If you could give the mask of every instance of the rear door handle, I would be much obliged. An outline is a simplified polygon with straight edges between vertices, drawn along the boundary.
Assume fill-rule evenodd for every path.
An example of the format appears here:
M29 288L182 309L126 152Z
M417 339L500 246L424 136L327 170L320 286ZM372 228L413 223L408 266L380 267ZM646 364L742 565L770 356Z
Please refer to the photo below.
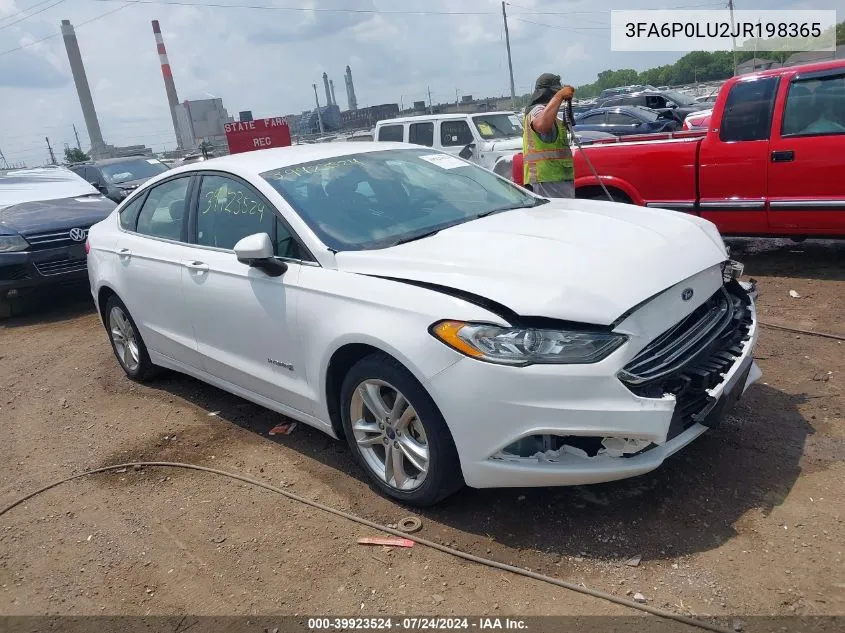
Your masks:
M132 253L130 249L126 248L120 248L118 252L119 257L127 257L131 256Z
M209 266L206 263L198 261L195 261L185 264L188 269L193 271L200 272L206 272L209 270Z
M789 162L794 160L794 150L781 150L779 151L772 151L771 156L771 162Z

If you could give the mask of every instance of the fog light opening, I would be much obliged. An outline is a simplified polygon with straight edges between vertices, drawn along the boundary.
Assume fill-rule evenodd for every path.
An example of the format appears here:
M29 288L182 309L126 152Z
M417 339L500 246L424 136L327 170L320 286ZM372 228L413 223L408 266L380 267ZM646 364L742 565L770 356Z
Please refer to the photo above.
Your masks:
M509 445L493 458L505 460L536 460L540 462L557 462L565 455L570 455L584 459L603 457L611 458L632 457L652 448L656 445L649 440L615 437L577 436L533 435L521 439Z
M19 295L19 290L17 289L11 289L7 291L6 296L9 299L13 299L18 297Z

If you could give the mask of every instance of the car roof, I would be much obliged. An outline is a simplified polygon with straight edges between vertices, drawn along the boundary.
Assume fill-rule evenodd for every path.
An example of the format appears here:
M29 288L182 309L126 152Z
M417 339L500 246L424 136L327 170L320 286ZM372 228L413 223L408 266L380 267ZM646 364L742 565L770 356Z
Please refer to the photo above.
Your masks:
M654 112L654 110L641 106L619 105L617 106L609 106L594 108L584 113L585 114L593 112L605 112L609 111L620 112L626 112L635 114L641 111Z
M242 175L259 175L265 172L281 168L314 161L394 149L418 149L427 150L433 153L442 153L437 150L417 145L392 142L358 142L354 143L328 143L306 144L252 151L224 156L177 167L157 177L156 180L182 173L213 170L218 169Z
M415 115L382 120L376 123L376 127L391 124L396 124L408 122L423 122L427 120L436 120L464 119L475 116L486 116L500 114L511 115L516 114L512 111L494 111L490 112L459 113L437 114L429 114Z
M118 164L123 162L139 160L139 159L148 160L160 160L152 156L141 154L137 155L114 158L102 159L87 161L73 164L72 167L85 166L97 166L114 164Z

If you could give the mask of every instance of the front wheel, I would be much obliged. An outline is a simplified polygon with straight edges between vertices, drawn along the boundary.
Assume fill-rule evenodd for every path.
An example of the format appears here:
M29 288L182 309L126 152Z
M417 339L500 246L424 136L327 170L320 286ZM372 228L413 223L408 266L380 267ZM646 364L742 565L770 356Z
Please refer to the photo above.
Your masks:
M412 374L393 358L383 354L374 354L363 359L354 365L344 380L341 392L342 419L346 437L358 463L364 468L373 484L384 494L409 505L430 506L458 490L463 484L457 452L445 421L430 396Z

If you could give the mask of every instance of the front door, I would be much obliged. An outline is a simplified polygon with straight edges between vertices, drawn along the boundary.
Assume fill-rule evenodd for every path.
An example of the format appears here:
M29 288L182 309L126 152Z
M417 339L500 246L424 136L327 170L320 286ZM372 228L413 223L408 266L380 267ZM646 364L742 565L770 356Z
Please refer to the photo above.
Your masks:
M707 136L701 143L699 162L699 188L701 216L717 224L723 233L745 234L764 233L768 231L765 196L769 163L769 143L774 102L778 83L778 77L742 79L732 87L726 101L721 122L712 121Z
M778 229L820 234L831 233L842 235L845 231L845 180L842 173L845 168L845 67L833 70L795 75L790 82L784 106L777 109L783 113L776 116L770 151L768 177L769 217L771 226Z
M115 242L115 255L117 259L118 283L117 291L140 330L141 336L149 350L195 368L200 366L190 317L186 308L182 288L182 256L185 249L187 199L191 183L191 176L183 176L166 181L151 188L148 193L125 207L120 217L121 229Z
M256 190L243 181L229 175L206 173L201 176L196 206L193 211L191 231L193 244L187 248L183 260L183 287L204 369L213 376L253 393L296 410L311 414L312 407L298 333L297 304L300 297L299 274L302 264L296 261L299 251L298 243L270 205ZM275 246L277 255L286 259L289 268L282 276L274 277L238 261L233 251L235 244L244 237L261 232L269 234Z

